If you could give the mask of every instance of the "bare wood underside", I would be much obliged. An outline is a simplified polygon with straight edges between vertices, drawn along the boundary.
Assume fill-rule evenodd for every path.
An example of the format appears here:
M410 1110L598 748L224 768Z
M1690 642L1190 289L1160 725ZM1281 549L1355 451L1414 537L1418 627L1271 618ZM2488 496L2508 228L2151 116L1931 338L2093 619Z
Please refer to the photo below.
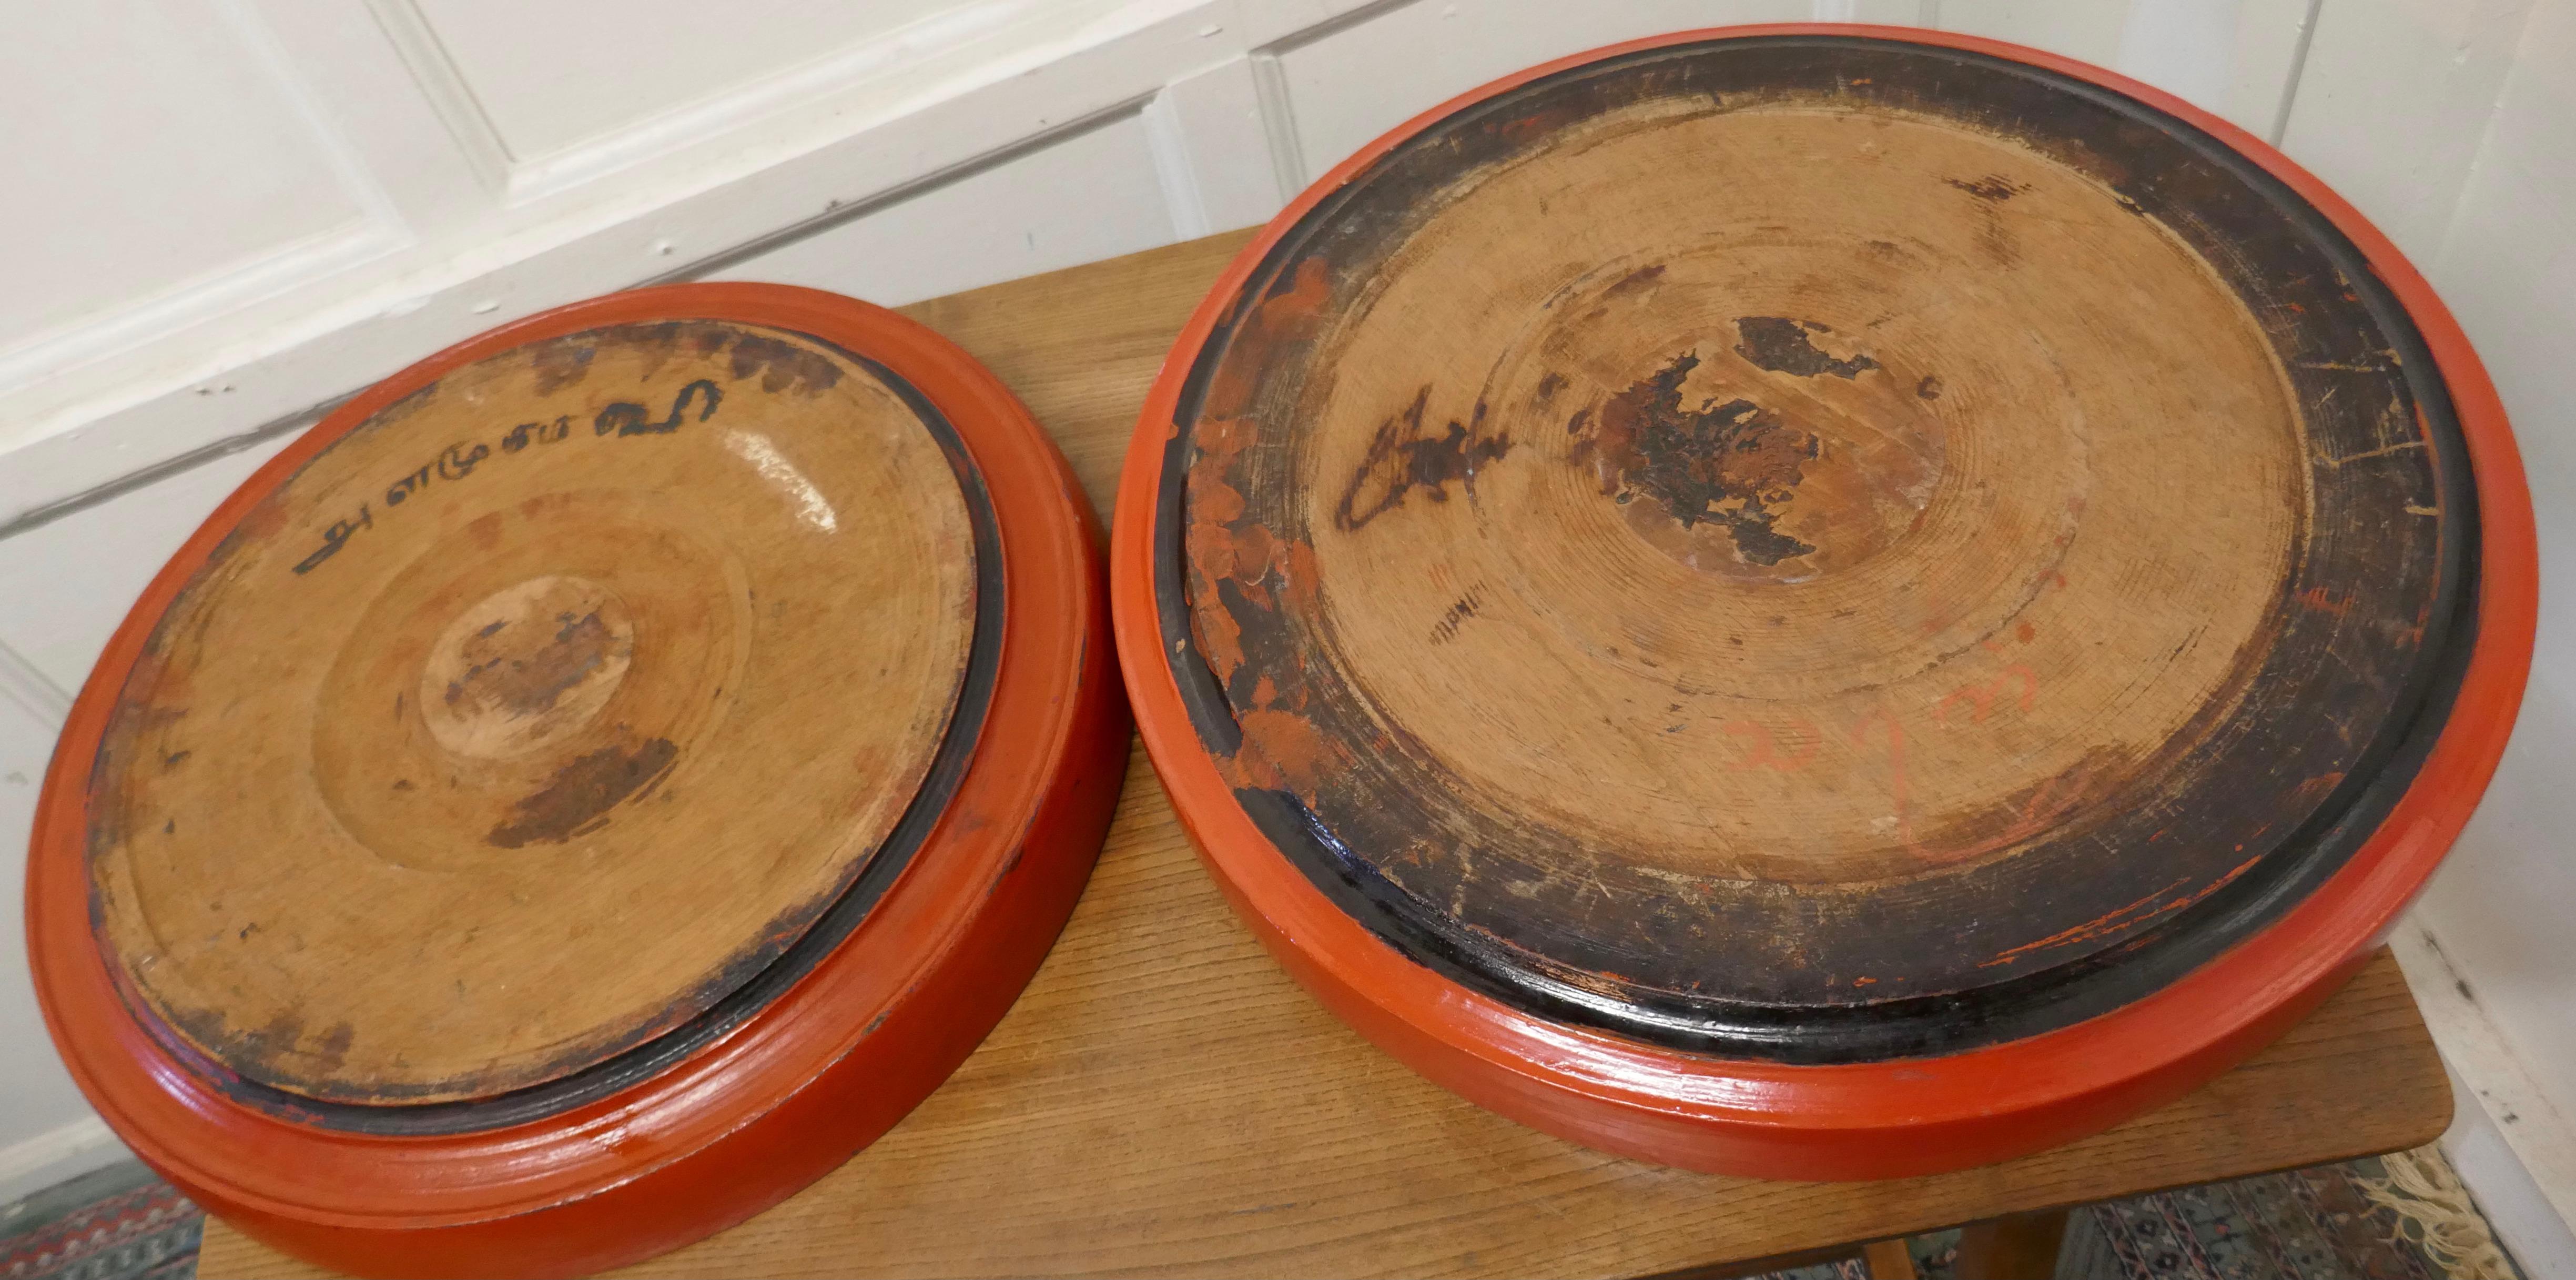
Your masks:
M2442 1068L2394 964L2384 956L2277 1045L2187 1099L2076 1145L1994 1167L1885 1184L1790 1184L1690 1174L1592 1153L1485 1111L1419 1077L1353 1033L1303 991L1238 922L1192 852L1149 762L1139 754L1092 883L1046 963L1013 1010L947 1085L865 1153L775 1209L735 1229L630 1270L635 1276L1168 1275L1632 1276L1665 1273L2418 1145L2439 1135L2450 1119ZM1095 509L1108 510L1138 407L1182 322L1245 235L1235 233L923 303L907 310L966 348L1017 392L1064 449ZM324 1275L210 1221L199 1268L206 1279Z
M608 329L522 347L458 370L362 423L261 502L167 613L123 695L97 770L92 869L104 936L141 999L199 1047L252 1081L338 1102L416 1102L482 1096L567 1075L705 1010L790 943L875 852L920 786L956 702L974 628L974 552L966 503L943 449L897 392L849 356L803 335L708 321Z
M1977 132L1861 112L1744 112L1568 139L1564 152L1489 180L1408 243L1397 273L1307 357L1334 375L1312 404L1293 475L1259 476L1254 510L1301 503L1321 588L1314 630L1363 700L1487 804L1508 805L1573 846L1685 874L1774 882L1864 883L2004 856L2034 833L2125 802L2213 704L2238 698L2299 542L2306 503L2300 432L2282 376L2248 309L2188 249L2084 177ZM1577 200L1581 238L1514 234ZM1711 203L1712 174L1774 175ZM1459 475L1440 473L1454 432Z
M1721 1009L1681 1047L1753 1052L1747 1022L1999 988L2195 923L2331 865L2300 831L2354 803L2421 706L2454 582L2435 440L2390 317L2291 198L2143 114L2010 69L1885 44L1820 42L1661 50L1540 81L1439 124L1362 170L1282 237L1198 356L1162 480L1181 500L1159 536L1169 643L1205 673L1182 690L1245 809L1309 876L1418 959L1444 956L1481 988L1528 992L1556 1017L1601 1007ZM1938 1028L1809 1060L1938 1049ZM2070 1002L2015 1035L2102 1011ZM1640 1012L1618 1029L1657 1036L1668 1015Z

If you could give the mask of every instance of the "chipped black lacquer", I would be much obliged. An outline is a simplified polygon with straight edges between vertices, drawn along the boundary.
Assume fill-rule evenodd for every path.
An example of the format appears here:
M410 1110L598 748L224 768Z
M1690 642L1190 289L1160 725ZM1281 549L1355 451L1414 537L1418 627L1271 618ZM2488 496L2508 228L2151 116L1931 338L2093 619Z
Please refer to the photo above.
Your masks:
M997 677L1002 639L1005 567L990 494L970 453L939 408L893 370L817 336L799 333L797 339L840 355L893 390L940 447L959 486L972 530L976 589L973 630L959 691L924 779L893 829L830 900L798 927L769 930L736 955L705 986L724 993L677 1026L647 1026L587 1067L539 1084L480 1098L432 1103L323 1101L250 1079L202 1052L120 981L130 1013L173 1056L238 1103L278 1117L354 1133L421 1136L489 1131L557 1115L644 1082L755 1017L852 935L906 869L947 808L979 741ZM601 777L575 778L606 809L669 768L668 744L646 743L635 760L621 757L591 766ZM768 344L768 391L779 391L778 361L805 355L788 343L745 336ZM353 429L382 425L427 403L434 383ZM547 351L575 353L612 330L546 340ZM215 573L234 544L228 539L195 578L200 582ZM495 843L509 848L508 830L494 832ZM202 1034L221 1032L210 1022Z
M1267 839L1331 900L1405 955L1478 992L1545 1016L1687 1051L1797 1063L1861 1062L1954 1051L2059 1029L2148 995L2277 918L2340 868L2405 791L2442 728L2475 637L2476 501L2447 391L2407 314L2332 223L2260 167L2190 124L2096 85L1990 56L1860 37L1780 36L1714 40L1617 56L1529 82L1430 125L1348 179L1278 239L1196 357L1180 396L1155 511L1155 589L1164 646L1205 750L1223 762L1244 751L1246 716L1273 715L1291 678L1317 741L1364 743L1297 781L1236 770L1236 798ZM1551 880L1474 814L1389 801L1453 784L1404 733L1366 721L1330 664L1297 663L1281 578L1207 577L1189 551L1192 509L1195 469L1300 449L1292 412L1238 420L1243 404L1296 405L1297 391L1226 387L1298 364L1305 344L1262 331L1266 304L1317 289L1338 305L1453 191L1540 145L1549 129L1652 99L1727 111L1790 99L1851 99L1998 132L2106 183L2135 214L2160 220L2223 275L2263 315L2322 466L2377 459L2327 484L2295 556L2292 587L2367 571L2399 576L2419 590L2422 608L2386 629L2416 637L2367 654L2329 651L2330 619L2279 617L2253 687L2283 690L2184 736L2210 745L2202 776L2256 778L2195 794L2197 827L2156 861L2123 856L2146 832L2115 820L2052 835L2096 874L2065 876L2049 858L2009 857L1901 894L1748 892L1691 901L1640 881L1616 917L1497 892L1502 875ZM1805 553L1768 526L1765 493L1795 479L1801 438L1750 403L1684 407L1651 377L1627 409L1660 419L1655 450L1633 450L1616 471L1630 497L1651 497L1683 521L1716 520L1751 562ZM1520 421L1424 424L1420 399L1388 420L1330 518L1347 532L1406 500L1472 502L1475 468L1507 451ZM1875 365L1826 353L1795 318L1751 316L1737 321L1738 354L1776 372L1851 379ZM1481 878L1408 862L1401 885L1386 860L1424 841L1474 847ZM1236 626L1222 679L1193 624L1193 591L1210 592ZM1860 991L1802 963L1802 943L1825 938L1846 968L1896 977ZM2438 509L2438 534L2409 543L2373 514L2404 506ZM2007 179L1968 174L1950 185L2000 212L2019 191ZM2351 746L2317 746L2317 708L2346 716ZM2083 938L2048 939L2040 920L2109 922ZM1566 431L1598 432L1594 407L1555 406ZM1222 446L1201 438L1219 388L1229 400ZM2178 875L2170 906L2122 920L2123 904L2153 900ZM1472 596L1450 606L1439 625L1453 632L1480 607ZM1299 514L1257 536L1294 547ZM1726 449L1760 457L1730 476L1715 461ZM2355 414L2360 390L2406 412ZM1924 376L1911 393L1937 401L1941 380ZM2419 430L2422 450L2388 432Z

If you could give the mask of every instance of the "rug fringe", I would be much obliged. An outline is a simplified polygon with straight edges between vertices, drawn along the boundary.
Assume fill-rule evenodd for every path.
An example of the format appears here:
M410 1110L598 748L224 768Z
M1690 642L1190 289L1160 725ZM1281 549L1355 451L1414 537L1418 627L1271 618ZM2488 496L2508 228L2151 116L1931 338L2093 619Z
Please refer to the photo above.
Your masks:
M2519 1274L2472 1201L2457 1173L2435 1146L2384 1155L2379 1161L2388 1174L2384 1179L2355 1175L2351 1181L2372 1201L2398 1214L2400 1234L2412 1227L2421 1234L2414 1243L2458 1280L2517 1280Z

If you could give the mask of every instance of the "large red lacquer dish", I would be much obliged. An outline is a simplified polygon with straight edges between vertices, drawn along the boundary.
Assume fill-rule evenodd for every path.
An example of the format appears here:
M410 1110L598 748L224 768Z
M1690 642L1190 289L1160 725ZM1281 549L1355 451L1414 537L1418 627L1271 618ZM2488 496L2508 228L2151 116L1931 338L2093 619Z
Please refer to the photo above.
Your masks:
M230 497L158 575L109 645L68 719L36 818L26 904L36 986L63 1059L100 1114L141 1157L211 1211L271 1246L338 1270L385 1275L575 1274L633 1262L751 1217L863 1149L939 1085L1005 1012L1045 955L1086 881L1123 775L1128 720L1112 667L1095 523L1067 465L996 377L932 331L888 311L811 289L729 284L654 288L567 306L490 332L405 370L335 411ZM175 731L298 762L249 807L169 791L229 756L167 749L131 773L132 743ZM171 805L167 837L254 818L278 837L229 847L282 873L220 881L231 859L165 857L135 815ZM259 654L319 654L258 669L239 696L277 716L236 734L199 699ZM304 611L274 647L192 641L259 621L250 599ZM312 517L313 489L379 449L420 451L390 478L355 472ZM554 784L481 812L476 787L534 770ZM749 910L765 924L693 942L701 922ZM307 606L334 590L362 600L374 637L347 611ZM306 937L240 968L281 920ZM883 515L918 495L940 533ZM216 908L244 913L207 930L168 923ZM337 937L352 958L317 967L300 961ZM478 1035L463 1070L424 1065ZM202 630L162 635L175 609ZM368 949L370 923L403 939Z
M2508 737L2532 652L2536 586L2531 508L2506 415L2467 340L2424 280L2350 204L2257 138L2152 86L2028 48L1920 30L1800 24L1678 32L1536 66L1426 111L1336 166L1245 247L1188 324L1145 406L1123 475L1112 548L1113 612L1137 723L1181 819L1240 915L1293 974L1343 1019L1418 1071L1486 1107L1589 1146L1691 1169L1798 1179L1891 1178L1998 1161L2092 1133L2198 1086L2279 1034L2348 978L2432 872L2477 803ZM2036 260L2044 231L2015 244L2008 217L2052 211L2048 173L2090 174L2107 202L2196 244L2244 244L2242 297L2264 300L2265 252L2332 254L2347 278L2307 311L2377 308L2354 325L2388 340L2366 360L2327 359L2293 322L2245 330L2322 457L2332 394L2312 376L2380 376L2417 414L2314 466L2404 455L2410 484L2450 487L2405 509L2443 527L2359 520L2419 541L2424 588L2391 608L2391 694L2367 728L2394 745L2266 791L2221 797L2252 815L2198 837L2165 886L2161 824L2058 868L2024 914L1952 909L1962 944L1904 911L1938 895L1901 893L1868 930L1796 932L1702 877L1666 899L1601 878L1558 902L1546 857L1510 845L1539 821L1493 826L1471 801L1541 753L1512 747L1575 721L1553 673L1575 663L1514 600L1531 581L1579 594L1623 570L1543 576L1549 547L1512 586L1454 571L1448 547L1502 545L1535 522L1586 548L1648 534L1579 564L1720 564L1738 589L1812 590L1794 559L1847 537L1875 556L1945 519L1933 480L1914 527L1798 519L1797 483L1875 445L1802 423L1886 380L1910 421L1972 411L2010 391L1908 365L1924 351L1871 343L1870 312L1722 311L1730 256L1778 252L1806 229L1770 223L1740 242L1616 260L1516 313L1512 262L1584 241L1684 166L1643 166L1612 182L1609 155L1657 129L1763 110L1827 115L1853 102L1900 125L1932 115L2007 141L2003 165L1923 184L1959 228L1962 297ZM1740 774L1761 783L1862 752L1897 784L1888 847L1979 869L2039 847L2053 785L2080 791L2092 775L2058 770L2012 798L2027 824L1946 853L1909 829L1904 750L1914 750L1913 803L1930 804L1933 732L2048 712L2059 672L2037 657L1924 704L1913 730L1893 715L1793 734L1755 720L1709 721ZM1553 658L1478 694L1435 655L1500 616ZM1725 338L1630 358L1600 331L1659 335L1652 299L1695 287ZM1770 460L1761 485L1711 496L1737 473L1638 443L1662 421ZM1704 165L1708 205L1764 199L1726 165L1771 144L1750 128L1668 153ZM2254 634L2275 645L2360 597L2290 579ZM2048 629L2002 625L1984 643L1995 654L2041 653ZM1901 1001L1911 954L1966 975ZM1856 247L1894 264L1922 250L1909 223ZM1632 733L1691 733L1686 689ZM1570 764L1549 814L1613 784ZM2119 829L2112 812L2064 819L2069 841ZM2056 546L2084 543L2081 500ZM2173 753L2174 778L2217 745ZM1590 467L1573 487L1540 466ZM1488 861L1524 878L1480 881Z

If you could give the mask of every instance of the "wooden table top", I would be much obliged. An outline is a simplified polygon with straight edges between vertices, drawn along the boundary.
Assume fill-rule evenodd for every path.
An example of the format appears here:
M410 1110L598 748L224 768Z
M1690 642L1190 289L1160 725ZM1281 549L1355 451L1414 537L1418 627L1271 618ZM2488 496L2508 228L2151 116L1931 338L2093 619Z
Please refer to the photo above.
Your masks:
M1062 937L1017 1005L954 1077L894 1130L834 1173L753 1221L620 1274L643 1276L1647 1274L1697 1268L2421 1145L2447 1127L2452 1099L2432 1043L2395 963L2384 951L2319 1011L2262 1054L2187 1098L2085 1141L2002 1165L1881 1184L1792 1184L1684 1173L1594 1153L1487 1113L1432 1085L1376 1050L1307 997L1240 926L1197 861L1140 749L1096 873ZM959 342L1012 386L1065 448L1097 509L1106 513L1138 404L1187 313L1247 233L1239 232L921 303L905 310ZM209 1221L198 1272L204 1278L324 1275Z

